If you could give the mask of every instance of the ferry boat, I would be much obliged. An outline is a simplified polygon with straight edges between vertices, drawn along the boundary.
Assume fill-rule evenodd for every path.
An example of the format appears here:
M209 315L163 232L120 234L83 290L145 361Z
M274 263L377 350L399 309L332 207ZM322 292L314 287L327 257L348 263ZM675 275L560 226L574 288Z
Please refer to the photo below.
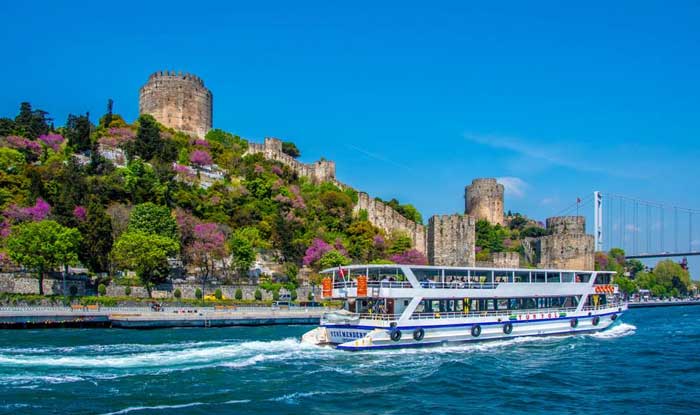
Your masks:
M599 331L608 328L627 310L627 304L621 301L617 287L612 284L614 272L547 269L513 269L466 267L383 265L355 265L323 270L323 298L344 301L344 309L323 314L319 327L303 335L302 342L323 345L331 345L339 349L352 351L377 349L428 346L529 336L560 335Z

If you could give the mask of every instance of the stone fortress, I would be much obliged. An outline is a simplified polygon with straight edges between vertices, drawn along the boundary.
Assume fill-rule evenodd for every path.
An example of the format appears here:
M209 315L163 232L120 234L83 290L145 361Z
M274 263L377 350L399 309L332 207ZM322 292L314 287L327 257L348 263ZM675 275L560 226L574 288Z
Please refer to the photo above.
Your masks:
M409 220L389 206L363 192L358 192L358 200L354 208L355 213L366 212L369 221L387 233L402 232L410 235L416 249L425 254L431 264L445 266L491 266L505 268L514 268L521 265L522 260L541 268L561 268L589 270L594 268L594 236L585 234L585 218L581 216L551 217L546 220L548 235L537 238L526 238L523 242L525 253L523 260L517 252L506 252L492 253L488 262L476 262L475 244L476 240L476 222L483 219L492 224L506 225L504 214L504 186L492 178L476 178L464 189L465 209L463 214L433 215L426 225ZM151 114L164 125L201 138L212 128L213 97L201 79L193 75L165 71L154 73L140 91L139 109L141 114ZM277 161L287 166L300 176L307 177L316 183L329 181L342 188L351 187L338 181L335 175L335 162L323 159L307 165L282 152L282 140L266 137L263 143L249 143L248 154L262 153L265 158Z
M203 81L197 76L187 73L168 71L160 71L151 75L145 85L140 89L139 98L139 114L149 114L162 124L193 136L202 137L212 128L213 116L213 95L204 85Z

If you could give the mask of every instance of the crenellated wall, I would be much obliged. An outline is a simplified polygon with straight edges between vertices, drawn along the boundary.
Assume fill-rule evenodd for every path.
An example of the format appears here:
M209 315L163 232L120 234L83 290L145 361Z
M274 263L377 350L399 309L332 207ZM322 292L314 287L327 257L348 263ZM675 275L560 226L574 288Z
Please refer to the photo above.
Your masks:
M164 125L197 137L203 138L212 127L213 119L213 96L210 90L205 87L203 80L193 74L171 71L160 71L151 75L145 85L140 89L139 98L139 114L150 114L159 122Z
M315 183L320 183L329 181L334 183L340 187L346 187L336 181L335 174L335 162L327 160L320 160L309 164L303 163L288 155L282 151L282 141L276 138L266 137L263 144L255 143L249 143L246 154L253 154L262 153L266 159L277 161L289 167L300 176L309 178Z
M427 254L426 236L426 227L423 225L408 219L386 204L379 201L369 196L366 192L358 192L358 201L353 209L356 214L361 210L366 211L370 222L379 228L390 234L392 231L401 231L406 233L410 236L414 243L414 247L422 253Z
M547 229L551 234L541 237L534 245L539 257L538 268L562 268L567 269L590 270L594 269L594 257L595 253L593 236L585 234L585 218L581 216L564 216L547 218Z
M455 214L453 215L435 215L430 218L427 229L427 253L430 264L445 266L475 266L475 227L476 221L472 216Z

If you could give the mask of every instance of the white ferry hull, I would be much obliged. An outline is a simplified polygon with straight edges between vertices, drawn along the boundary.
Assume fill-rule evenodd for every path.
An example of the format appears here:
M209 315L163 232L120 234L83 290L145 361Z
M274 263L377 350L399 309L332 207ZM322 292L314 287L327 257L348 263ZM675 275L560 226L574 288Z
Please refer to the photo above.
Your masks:
M517 320L473 319L469 322L460 322L444 320L428 320L412 321L408 324L398 325L394 328L366 326L361 322L356 325L343 325L327 324L313 330L305 335L303 341L310 343L334 345L337 349L352 351L412 347L435 346L458 343L483 341L532 336L567 335L604 330L612 325L625 312L626 306L589 315L585 312L580 315L573 314L562 317L556 317L547 315ZM400 336L395 335L398 330ZM576 320L575 325L571 320Z

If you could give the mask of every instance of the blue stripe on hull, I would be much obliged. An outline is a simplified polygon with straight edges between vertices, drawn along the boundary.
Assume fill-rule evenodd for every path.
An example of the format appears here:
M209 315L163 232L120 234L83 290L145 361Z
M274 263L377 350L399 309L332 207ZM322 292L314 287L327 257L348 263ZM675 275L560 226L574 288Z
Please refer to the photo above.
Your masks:
M460 344L472 342L484 342L526 337L541 337L563 335L572 335L590 333L604 330L612 326L612 325L602 329L591 329L575 331L567 331L542 334L522 335L510 335L501 337L489 338L476 338L460 340L413 343L391 344L372 346L360 346L356 347L352 346L343 346L339 345L335 346L337 349L347 351L359 351L381 349L394 349L410 347L431 347L454 344Z
M541 322L565 320L566 321L576 318L580 320L597 317L603 317L615 314L621 314L624 312L609 312L611 313L600 314L596 314L588 316L571 316L554 318L525 320L504 320L500 322L481 322L452 324L436 325L414 326L398 326L397 329L408 330L408 329L425 328L423 329L432 328L459 327L469 327L477 324L482 326L491 325L499 325L508 323L517 324L537 323ZM343 325L338 325L327 324L320 327L333 328L342 328L363 330L384 329L389 329L388 327L382 326Z

